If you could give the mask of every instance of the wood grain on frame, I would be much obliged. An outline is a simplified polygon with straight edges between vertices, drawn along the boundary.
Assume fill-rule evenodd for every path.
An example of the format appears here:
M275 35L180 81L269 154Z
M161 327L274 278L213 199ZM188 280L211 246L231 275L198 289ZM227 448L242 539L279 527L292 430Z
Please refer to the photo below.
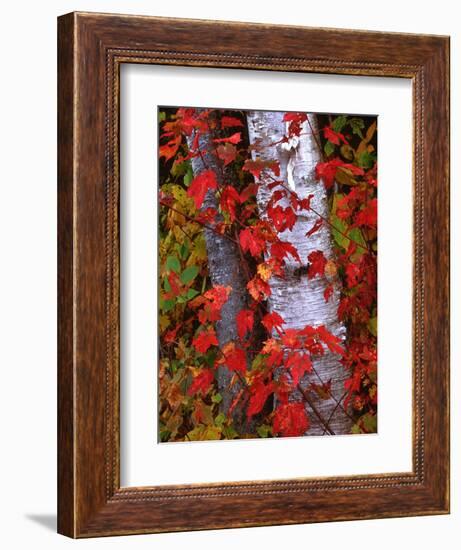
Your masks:
M58 18L59 113L58 118L59 157L58 166L59 293L58 362L58 531L72 538L124 534L447 513L449 508L449 63L449 39L445 37L129 16L73 13ZM413 80L414 114L414 229L413 472L295 480L121 488L119 481L119 167L119 63L135 63L404 77Z

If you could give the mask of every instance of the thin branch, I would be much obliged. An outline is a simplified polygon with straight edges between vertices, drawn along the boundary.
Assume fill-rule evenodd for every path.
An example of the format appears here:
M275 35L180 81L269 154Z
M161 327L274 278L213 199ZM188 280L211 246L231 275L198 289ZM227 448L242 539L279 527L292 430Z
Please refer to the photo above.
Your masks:
M306 391L298 384L297 388L300 392L305 400L311 408L326 431L331 435L336 435L332 428L330 427L329 422L324 419L319 411Z

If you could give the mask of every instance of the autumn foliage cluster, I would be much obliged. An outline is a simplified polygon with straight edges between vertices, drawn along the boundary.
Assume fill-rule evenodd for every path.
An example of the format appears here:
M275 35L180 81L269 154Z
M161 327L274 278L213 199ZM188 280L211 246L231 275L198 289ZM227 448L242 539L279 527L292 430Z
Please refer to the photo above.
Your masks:
M345 324L347 337L343 342L323 325L307 326L299 330L284 327L285 322L279 313L268 308L272 277L283 277L287 258L301 263L296 246L279 238L279 233L292 230L300 211L311 209L311 196L302 199L281 180L278 160L256 160L252 158L244 111L179 108L159 110L160 128L159 169L160 177L159 292L160 365L159 370L159 432L161 441L176 441L309 435L312 412L309 408L309 395L331 400L331 379L309 378L309 385L300 383L310 374L315 375L315 359L326 353L335 353L347 373L343 396L336 403L352 418L351 433L376 432L377 406L377 196L376 119L352 116L318 116L315 140L322 155L315 172L319 187L323 185L328 195L329 217L318 216L306 236L308 240L325 224L330 230L335 259L327 259L319 249L309 254L304 277L340 280L340 296L337 316ZM209 269L205 230L233 243L239 256L247 290L246 305L235 316L238 338L223 343L219 341L217 329L223 307L233 290L228 286L212 285ZM210 153L221 172L204 163L200 173L194 173L191 160L204 155L201 135L212 135ZM259 214L257 198L258 183L262 174L275 187L263 217ZM302 124L312 116L305 113L285 113L286 139L300 134ZM229 388L218 387L217 373L223 366L231 373ZM223 392L232 391L232 402L226 411L223 407ZM323 298L327 303L333 294L333 283L327 283ZM207 206L206 196L215 196L214 207ZM291 399L294 393L302 398Z

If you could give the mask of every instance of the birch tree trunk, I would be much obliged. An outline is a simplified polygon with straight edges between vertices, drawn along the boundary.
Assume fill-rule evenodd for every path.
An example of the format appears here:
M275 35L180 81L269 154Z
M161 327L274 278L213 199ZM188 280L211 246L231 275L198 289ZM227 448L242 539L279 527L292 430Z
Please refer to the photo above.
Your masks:
M280 165L280 180L302 199L312 194L311 207L324 218L329 219L327 196L324 184L315 179L315 166L320 160L318 145L307 121L302 124L300 136L291 138L287 143L274 144L280 141L287 132L286 124L283 120L284 112L252 111L247 113L248 128L251 145L256 147L252 150L253 160L277 160ZM333 280L333 293L327 303L323 294L329 282L323 276L309 279L296 260L290 256L286 259L285 278L272 277L269 282L272 291L268 303L269 309L280 314L285 321L284 329L301 329L308 325L325 325L330 332L344 340L346 335L346 327L338 320L337 313L339 298L339 280ZM345 434L350 432L352 421L344 409L341 401L345 393L344 382L347 377L346 369L340 363L339 356L326 350L324 356L313 359L314 372L305 375L299 384L310 396L311 405L305 403L310 420L309 435L322 435L326 432L325 425L313 411L313 406L336 434ZM308 267L307 255L316 250L322 251L327 260L333 258L330 227L323 222L321 229L308 238L306 234L319 218L313 211L297 211L297 220L292 230L286 230L278 235L281 240L290 242L296 247L303 266ZM274 183L262 173L257 198L260 215L265 218L266 207L273 193L282 187L269 188L267 184ZM331 399L321 399L317 393L308 390L309 385L328 382L331 378ZM309 121L314 133L317 128L315 117L310 114ZM294 400L303 400L302 392L294 392ZM288 200L282 199L278 204L288 207Z
M213 286L219 285L232 287L232 291L221 310L221 320L216 323L216 333L221 349L227 342L238 340L236 317L239 311L246 307L246 282L241 267L239 254L237 245L208 228L204 228L204 232L207 252L209 275ZM214 170L218 183L223 184L223 174L217 158L213 153L213 135L209 133L201 133L199 140L201 155L194 157L191 161L194 178L206 169ZM219 391L222 395L221 410L226 414L240 387L239 383L234 384L232 388L228 388L233 374L223 365L218 367L217 379ZM218 210L218 202L214 190L209 190L206 195L201 210L212 208ZM192 149L193 135L188 140L188 146ZM243 426L241 419L233 419ZM223 219L218 215L215 220L219 221Z

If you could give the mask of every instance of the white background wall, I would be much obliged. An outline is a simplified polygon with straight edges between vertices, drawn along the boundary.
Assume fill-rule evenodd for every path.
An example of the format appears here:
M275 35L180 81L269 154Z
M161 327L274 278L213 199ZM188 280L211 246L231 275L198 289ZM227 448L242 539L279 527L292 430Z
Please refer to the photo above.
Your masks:
M176 549L187 547L195 549L250 548L278 549L292 545L304 548L340 546L342 550L366 548L374 550L392 547L426 549L437 547L450 549L459 547L461 516L460 376L459 315L459 240L461 227L457 216L460 136L459 123L452 123L452 271L453 352L452 361L452 514L448 516L368 521L115 538L74 542L55 534L56 452L56 90L56 16L70 11L79 10L217 19L452 35L452 121L460 121L459 97L461 92L460 59L461 32L456 2L447 0L410 2L399 0L345 2L341 0L289 3L276 0L180 1L156 3L145 0L116 0L24 2L11 1L2 5L0 32L2 57L0 87L0 164L1 168L0 201L0 371L2 378L0 385L0 492L1 544L3 548L66 548L77 545L83 548L121 547Z

